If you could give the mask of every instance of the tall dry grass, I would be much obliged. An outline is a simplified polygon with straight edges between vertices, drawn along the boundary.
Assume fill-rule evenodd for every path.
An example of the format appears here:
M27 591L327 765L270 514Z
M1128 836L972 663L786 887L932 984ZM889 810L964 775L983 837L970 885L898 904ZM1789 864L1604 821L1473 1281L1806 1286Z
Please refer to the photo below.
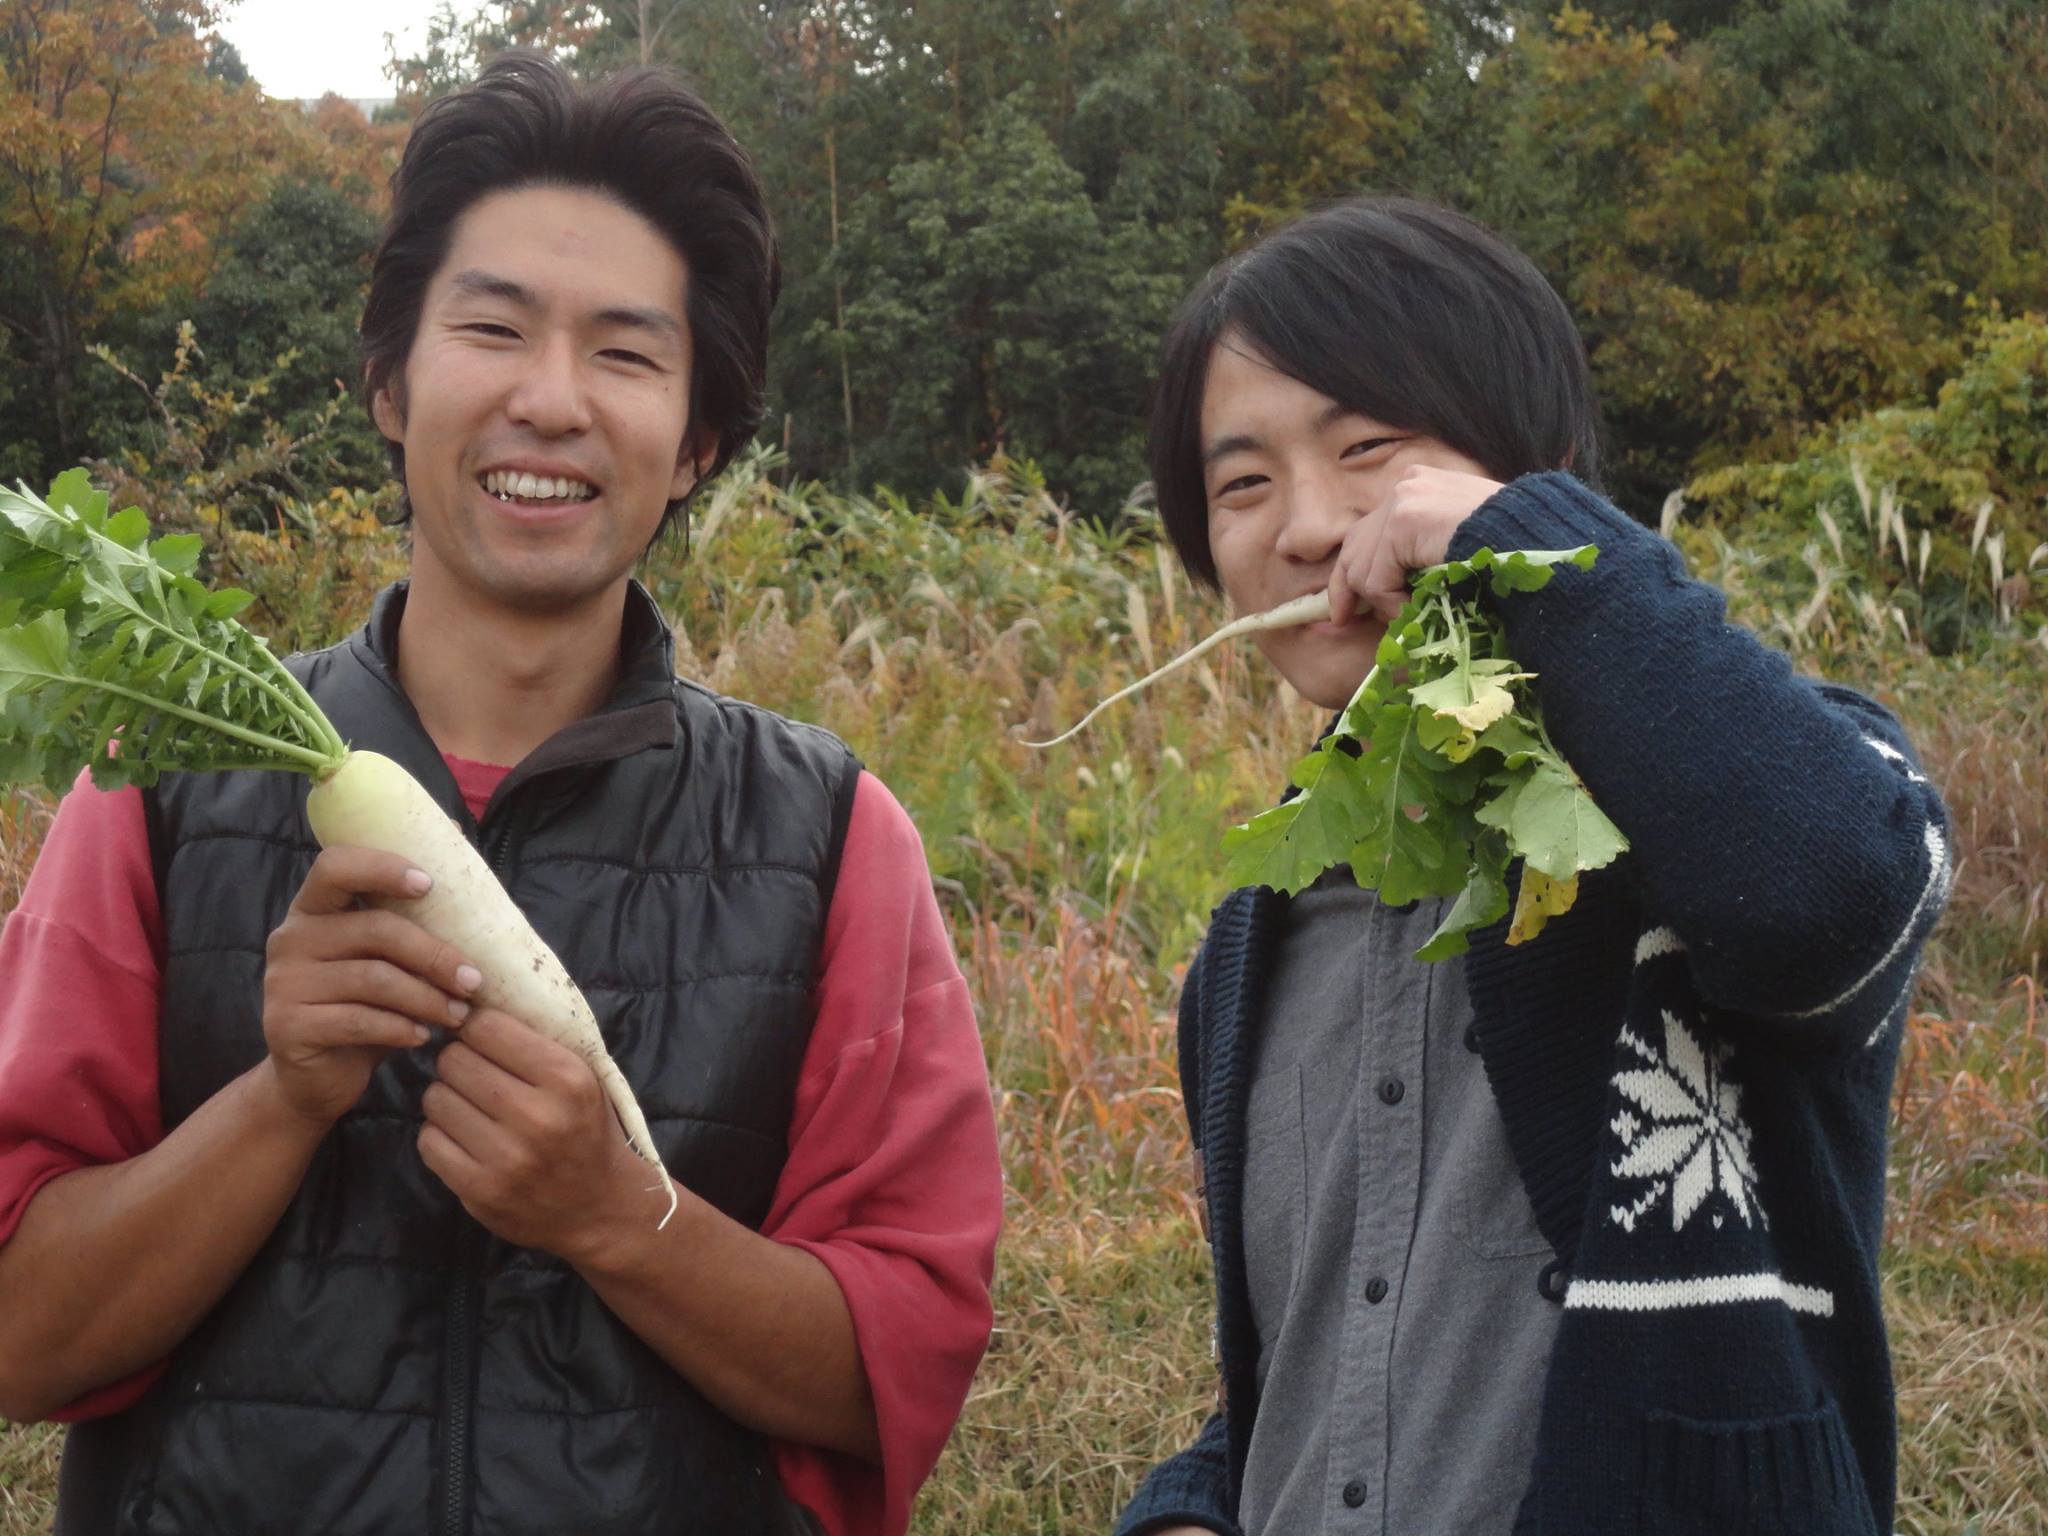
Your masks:
M1894 1246L1920 1255L1969 1256L2048 1262L2048 1027L2037 985L2029 975L2014 978L2009 999L1979 1018L1916 1013L1910 1021L1895 1090L1888 1232Z
M11 912L19 901L35 858L55 809L46 795L38 791L18 788L0 788L0 913Z
M2048 751L2048 700L2047 665L2030 676L1983 672L1968 677L1963 668L1945 663L1932 677L1916 679L1899 704L1949 806L1959 858L1951 916L1929 961L1923 994L1943 1005L2002 976L2023 975L2040 982L2048 952Z

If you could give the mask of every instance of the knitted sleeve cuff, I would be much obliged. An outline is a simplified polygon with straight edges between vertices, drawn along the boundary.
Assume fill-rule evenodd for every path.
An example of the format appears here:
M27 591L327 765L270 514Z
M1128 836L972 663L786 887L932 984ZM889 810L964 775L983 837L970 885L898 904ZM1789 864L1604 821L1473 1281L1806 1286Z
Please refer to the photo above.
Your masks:
M1116 1526L1115 1536L1140 1536L1189 1524L1216 1532L1221 1536L1243 1536L1240 1528L1226 1507L1229 1503L1227 1457L1227 1421L1220 1412L1208 1419L1194 1445L1156 1466L1144 1480Z
M1661 544L1655 535L1565 471L1526 475L1501 488L1455 531L1448 550L1449 559L1464 559L1481 546L1499 550L1572 548L1589 542L1600 546L1604 556L1622 550L1645 551Z
M1184 1526L1190 1526L1214 1532L1219 1536L1244 1536L1237 1524L1206 1510L1169 1510L1148 1515L1138 1522L1119 1526L1115 1536L1147 1536Z

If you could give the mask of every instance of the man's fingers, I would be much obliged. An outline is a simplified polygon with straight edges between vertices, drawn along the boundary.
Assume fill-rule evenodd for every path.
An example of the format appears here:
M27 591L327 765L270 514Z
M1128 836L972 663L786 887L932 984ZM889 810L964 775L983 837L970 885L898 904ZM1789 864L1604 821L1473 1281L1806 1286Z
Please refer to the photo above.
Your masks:
M533 1086L529 1081L478 1050L466 1028L461 1039L450 1044L435 1060L436 1077L493 1118L505 1118L521 1092ZM486 1013L479 1016L480 1021L495 1018L505 1021L505 1016ZM514 1029L524 1030L525 1026L506 1019Z
M318 1051L352 1048L408 1049L423 1043L430 1035L424 1027L404 1014L360 1003L348 1002L307 1006L297 1016L299 1026L290 1046L296 1051Z
M1380 514L1368 514L1346 534L1333 567L1329 591L1333 621L1341 623L1347 620L1364 604L1371 603L1372 593L1363 581L1386 546L1386 519Z
M417 1141L417 1147L426 1166L452 1190L474 1189L481 1179L482 1170L476 1159L439 1126L429 1122L423 1126Z
M357 847L333 847L320 852L292 903L292 911L317 916L348 911L361 898L415 899L431 888L431 879L405 859L395 854Z
M382 958L340 959L304 970L279 986L278 1001L308 1005L354 1004L375 1007L442 1028L457 1024L467 1015L467 1004L430 982Z
M464 998L480 984L483 977L455 948L397 912L369 909L339 913L301 924L289 937L299 957L326 962L365 959L385 961L437 986L451 997Z
M438 1129L477 1162L501 1165L507 1161L510 1139L489 1113L444 1081L430 1084L422 1096L422 1108L428 1124Z
M1328 587L1328 597L1332 622L1341 624L1350 617L1356 598L1350 584L1347 571L1341 555L1333 568Z
M464 1024L462 1040L485 1062L526 1083L545 1085L576 1081L573 1069L589 1075L589 1067L569 1048L545 1036L521 1020L496 1010L482 1009Z
M1390 622L1405 604L1409 596L1408 565L1395 537L1389 536L1380 540L1373 553L1371 562L1359 586L1378 617Z

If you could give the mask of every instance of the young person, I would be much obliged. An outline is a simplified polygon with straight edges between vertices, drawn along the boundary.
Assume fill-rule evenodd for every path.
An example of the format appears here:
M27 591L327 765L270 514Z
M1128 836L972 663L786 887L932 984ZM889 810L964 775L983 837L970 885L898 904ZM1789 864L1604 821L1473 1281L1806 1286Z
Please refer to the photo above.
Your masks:
M1632 846L1537 938L1512 950L1489 929L1461 963L1414 960L1447 903L1388 908L1339 869L1290 901L1265 888L1234 891L1216 911L1181 1000L1180 1056L1214 1259L1222 1403L1193 1446L1151 1472L1117 1530L1281 1536L1366 1532L1871 1536L1892 1530L1895 1419L1877 1277L1888 1096L1918 954L1951 878L1943 810L1891 717L1864 697L1805 678L1725 617L1719 594L1687 578L1676 550L1598 495L1596 417L1582 345L1561 302L1527 260L1468 219L1411 201L1354 201L1300 220L1211 272L1166 339L1150 447L1162 518L1187 569L1247 612L1327 588L1333 621L1258 637L1264 656L1304 697L1338 710L1363 679L1410 571L1475 551L1598 545L1597 564L1496 604L1555 740Z
M833 737L675 679L668 630L630 571L647 545L757 427L777 259L761 192L742 150L694 95L645 70L581 89L540 57L511 54L422 115L404 153L362 323L369 397L410 504L411 579L382 593L364 630L292 665L345 736L404 762L467 830L587 994L683 1195L671 1221L583 1063L515 1020L468 1006L479 973L403 916L361 904L422 889L403 859L311 844L296 775L171 775L150 792L77 790L63 803L0 955L0 1414L70 1419L57 1526L64 1532L901 1532L986 1346L1000 1185L984 1056L914 831L890 794Z

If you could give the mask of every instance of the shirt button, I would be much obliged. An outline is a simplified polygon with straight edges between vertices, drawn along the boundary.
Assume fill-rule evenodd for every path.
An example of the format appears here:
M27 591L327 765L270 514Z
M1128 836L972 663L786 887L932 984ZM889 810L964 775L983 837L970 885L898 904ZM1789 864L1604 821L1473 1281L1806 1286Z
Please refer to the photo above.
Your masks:
M1389 1077L1380 1084L1378 1092L1383 1103L1390 1106L1398 1104L1403 1097L1405 1090L1402 1080L1396 1077Z
M1347 1482L1342 1491L1342 1497L1346 1506L1355 1509L1363 1505L1367 1496L1367 1489L1364 1480L1355 1479Z
M1383 1278L1375 1277L1367 1282L1365 1289L1365 1296L1369 1303L1378 1304L1384 1299L1388 1291L1388 1284Z

